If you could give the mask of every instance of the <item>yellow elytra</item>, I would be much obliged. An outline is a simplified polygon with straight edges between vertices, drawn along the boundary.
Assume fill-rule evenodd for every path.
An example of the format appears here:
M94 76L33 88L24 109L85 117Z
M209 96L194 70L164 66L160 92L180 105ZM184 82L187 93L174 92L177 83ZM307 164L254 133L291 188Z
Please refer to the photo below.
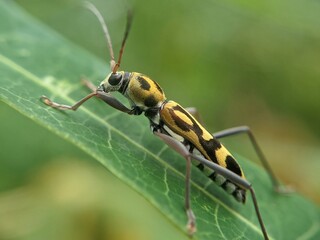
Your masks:
M164 123L163 127L170 135L178 140L183 141L184 145L189 147L190 151L193 152L192 146L193 147L200 152L203 157L218 164L223 167L226 168L240 176L241 178L246 179L240 166L235 159L225 147L216 139L187 111L177 103L173 101L167 101L162 106L160 110L160 126L162 121ZM244 203L246 201L245 190L239 186L218 174L212 170L195 161L192 162L211 179L236 198L236 200Z

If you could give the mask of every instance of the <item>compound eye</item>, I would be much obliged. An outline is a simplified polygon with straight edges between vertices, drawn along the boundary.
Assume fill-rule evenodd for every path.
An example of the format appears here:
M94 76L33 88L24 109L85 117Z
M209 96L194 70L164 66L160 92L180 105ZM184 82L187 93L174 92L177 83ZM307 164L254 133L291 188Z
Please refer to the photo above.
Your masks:
M113 86L117 86L120 82L122 78L122 74L118 73L112 73L108 80L108 83Z

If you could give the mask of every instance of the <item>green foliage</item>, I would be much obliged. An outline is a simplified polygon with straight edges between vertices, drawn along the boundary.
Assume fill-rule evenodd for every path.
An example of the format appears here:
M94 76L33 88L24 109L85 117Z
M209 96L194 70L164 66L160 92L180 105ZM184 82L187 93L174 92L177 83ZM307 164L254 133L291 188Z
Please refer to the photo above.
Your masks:
M181 231L185 232L186 217L183 209L184 197L184 171L185 165L183 159L166 147L149 132L148 121L142 117L131 117L116 111L95 99L87 103L76 112L61 112L45 106L38 98L44 94L59 102L71 104L88 93L80 84L79 77L84 75L91 79L102 80L108 71L106 65L89 53L76 46L30 17L10 2L0 1L0 82L0 96L1 100L29 118L80 148L93 157L115 175L142 195ZM261 233L250 199L245 206L241 206L205 178L201 173L194 168L192 186L192 206L197 217L198 231L193 239L231 239L239 237L245 239L261 239ZM247 177L254 185L264 221L272 239L315 239L320 236L319 220L319 209L296 193L289 197L275 194L272 189L266 173L258 167L239 158Z

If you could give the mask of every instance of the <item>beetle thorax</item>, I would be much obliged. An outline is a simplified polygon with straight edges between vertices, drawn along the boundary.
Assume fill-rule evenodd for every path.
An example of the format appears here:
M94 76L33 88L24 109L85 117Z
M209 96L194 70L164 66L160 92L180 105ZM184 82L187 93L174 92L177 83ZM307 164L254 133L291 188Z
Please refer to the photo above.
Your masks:
M134 105L139 107L144 110L152 108L160 107L165 100L166 99L162 89L157 83L148 77L140 73L132 72L129 78L129 82L124 94Z

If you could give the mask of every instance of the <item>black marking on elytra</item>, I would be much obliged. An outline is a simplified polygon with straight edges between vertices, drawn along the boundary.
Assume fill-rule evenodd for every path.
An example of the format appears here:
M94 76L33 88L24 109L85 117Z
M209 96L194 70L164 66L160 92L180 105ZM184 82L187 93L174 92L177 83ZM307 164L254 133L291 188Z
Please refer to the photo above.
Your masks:
M221 143L215 139L213 138L208 141L210 145L214 150L215 151L219 150L221 147Z
M182 130L187 132L191 130L189 129L192 129L192 126L187 123L182 119L175 114L175 111L178 111L183 112L180 110L184 110L180 107L178 106L174 106L176 107L173 107L173 109L169 109L170 115L171 115L173 120L178 127Z
M200 151L202 150L196 147L200 144L205 151L201 153L203 157L214 162L215 163L219 164L216 154L217 151L223 147L220 142L212 136L212 139L206 140L202 137L203 133L202 129L195 119L184 109L178 105L174 105L171 109L169 107L169 112L177 127L179 127L183 132L193 131L197 135L199 143L198 142L193 143L189 142L189 147L194 146ZM245 199L245 191L231 181L227 179L220 183L219 184L224 190L228 191L228 183L235 184L236 190L231 193L235 198L236 200L244 203ZM225 159L221 159L222 161L226 161L226 168L229 170L242 177L242 172L240 167L236 161L232 156L228 155ZM191 125L187 123L178 117L177 112L178 111L185 115L191 121ZM212 172L208 177L213 181L217 183L217 178L218 174L216 172ZM204 165L200 164L196 166L203 172L203 166ZM193 139L191 139L184 139L189 141ZM221 180L219 177L219 181Z
M157 101L153 95L149 95L144 101L144 105L147 107L152 107L156 106L158 102Z
M173 119L175 123L175 125L176 125L182 130L186 132L189 132L191 128L189 124L187 124L184 120L180 118L176 115L175 114L173 110L172 112L174 117Z
M226 168L240 176L242 176L242 172L240 167L238 163L236 161L232 156L228 155L226 159Z
M217 150L221 148L221 143L212 136L212 138L208 140L204 140L202 136L203 135L203 131L202 129L192 116L184 109L178 105L177 105L173 107L173 108L169 110L171 115L174 116L173 121L174 119L176 125L184 131L194 131L198 137L198 139L203 148L206 152L206 155L208 155L210 159L208 160L211 160L216 163L218 163L215 153ZM178 111L187 116L192 123L192 125L188 124L177 116L174 111Z
M219 164L218 159L217 161L216 151L220 149L221 147L221 143L214 138L213 138L209 140L204 140L200 135L199 140L199 141L203 147L206 153L212 161L218 164Z
M190 114L181 107L178 104L171 109L170 110L171 114L175 116L174 120L179 127L183 130L186 131L190 131L190 129L193 129L195 124L196 124L194 120L190 117ZM192 121L192 125L187 124L187 123L178 117L175 113L175 111L181 112L182 113L186 116ZM201 132L202 134L202 130L200 128ZM198 135L198 132L197 133Z
M140 87L145 90L147 91L150 90L151 86L147 80L142 76L138 76L137 79L140 84Z

